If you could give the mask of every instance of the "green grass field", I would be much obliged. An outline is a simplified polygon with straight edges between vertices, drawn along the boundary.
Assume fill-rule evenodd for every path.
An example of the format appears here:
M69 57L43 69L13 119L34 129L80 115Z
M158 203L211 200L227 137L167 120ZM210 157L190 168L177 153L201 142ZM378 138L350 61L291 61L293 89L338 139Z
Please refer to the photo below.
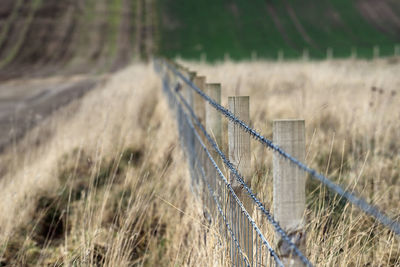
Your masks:
M190 59L198 59L203 53L209 61L221 60L227 52L233 60L250 58L252 53L261 58L276 59L279 52L283 53L284 58L293 59L302 57L304 50L308 50L309 56L316 59L326 58L328 49L332 50L333 57L343 58L350 57L353 53L359 58L372 58L374 54L374 47L378 47L380 56L390 56L394 54L395 45L400 42L400 35L391 35L381 30L363 15L355 1L341 0L330 1L326 0L317 1L313 0L296 1L292 0L254 0L251 5L245 0L222 1L205 0L201 1L169 0L158 0L161 38L159 53L169 57L179 56ZM397 15L400 9L400 5L392 0L386 0L385 4ZM386 14L380 14L382 18ZM392 24L386 27L394 27Z

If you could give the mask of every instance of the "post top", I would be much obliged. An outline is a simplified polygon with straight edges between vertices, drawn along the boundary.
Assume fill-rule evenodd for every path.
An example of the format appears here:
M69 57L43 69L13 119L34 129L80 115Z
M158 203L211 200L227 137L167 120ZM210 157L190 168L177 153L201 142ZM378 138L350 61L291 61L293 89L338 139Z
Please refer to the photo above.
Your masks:
M249 96L228 96L228 99L241 98L249 98Z
M274 122L272 123L281 122L303 122L306 120L302 119L276 119L272 121Z

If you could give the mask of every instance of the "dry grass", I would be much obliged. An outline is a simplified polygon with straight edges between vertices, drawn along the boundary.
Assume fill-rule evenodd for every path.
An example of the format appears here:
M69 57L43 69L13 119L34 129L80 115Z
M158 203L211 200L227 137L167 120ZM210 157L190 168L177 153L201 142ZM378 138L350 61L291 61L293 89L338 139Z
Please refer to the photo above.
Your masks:
M250 95L250 116L252 125L268 138L272 140L272 121L276 119L303 118L306 122L306 163L345 187L378 206L393 218L400 218L399 206L400 200L400 145L399 141L400 97L400 63L381 60L372 62L360 61L302 62L269 63L265 62L246 62L240 63L226 62L212 67L192 62L182 62L200 75L207 77L207 83L222 83L222 104L227 107L227 96L232 95ZM378 225L316 182L308 178L307 193L307 254L314 264L322 266L400 266L400 241L386 230ZM256 141L252 141L253 187L268 206L272 208L272 152L265 149Z
M1 193L4 199L0 204L0 239L1 244L0 257L2 264L19 265L107 265L116 266L139 265L169 265L175 260L178 265L185 264L207 263L205 248L199 247L203 225L201 211L190 193L187 181L187 172L181 152L178 146L176 129L160 91L160 82L149 65L135 65L114 75L102 86L88 95L78 103L73 103L39 128L33 130L27 138L1 157L2 166L8 166L5 176L1 180Z
M178 144L176 127L160 91L160 82L149 66L134 65L110 77L108 82L79 101L68 106L0 157L3 176L0 182L2 201L0 205L0 262L12 265L110 265L115 266L138 265L190 265L203 266L228 265L221 260L214 229L210 229L203 217L201 205L190 192L186 163ZM285 63L247 62L234 64L229 62L213 66L187 62L183 63L207 77L207 82L222 82L224 106L228 95L250 95L252 124L270 139L272 131L271 124L272 119L301 117L306 120L307 136L307 163L376 204L393 217L399 217L400 186L399 176L400 150L398 121L400 117L399 64L389 64L383 61L373 62L334 61L315 63L294 62ZM308 185L307 234L307 254L317 266L400 266L400 243L388 232L316 184L311 181ZM265 203L271 206L271 152L253 143L253 186Z

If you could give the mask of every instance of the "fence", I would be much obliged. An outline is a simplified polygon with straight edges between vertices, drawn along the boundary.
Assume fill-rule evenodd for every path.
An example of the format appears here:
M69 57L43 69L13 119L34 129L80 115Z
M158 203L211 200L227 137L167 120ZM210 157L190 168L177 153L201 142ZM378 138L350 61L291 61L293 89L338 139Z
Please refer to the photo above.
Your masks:
M376 208L303 163L305 150L304 139L304 120L283 120L275 121L273 126L274 142L266 138L248 125L249 97L229 97L229 110L220 104L221 88L219 84L205 84L205 77L200 77L175 63L161 60L154 60L155 69L162 77L163 90L168 99L169 105L176 115L181 144L188 159L192 189L204 202L204 212L209 221L218 227L224 239L220 241L222 246L226 248L226 255L232 265L241 266L313 266L305 254L305 234L302 228L304 224L303 214L305 209L305 174L318 181L360 209L400 237L400 224L387 216ZM250 151L250 136L274 152L273 166L274 190L274 217L252 190L249 179ZM222 136L221 119L222 115L229 120L228 128L229 158L224 154L220 146ZM260 224L264 225L265 219L270 228L275 231L275 236L268 235ZM263 217L255 220L254 209ZM224 165L227 171L221 170Z

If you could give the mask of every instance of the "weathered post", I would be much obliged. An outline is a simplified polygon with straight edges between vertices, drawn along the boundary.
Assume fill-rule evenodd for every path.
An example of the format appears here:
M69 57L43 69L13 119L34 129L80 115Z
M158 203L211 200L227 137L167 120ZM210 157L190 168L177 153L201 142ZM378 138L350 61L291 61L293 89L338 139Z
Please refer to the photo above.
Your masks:
M356 59L357 57L357 48L356 47L352 47L351 52L351 57L352 59Z
M219 148L221 149L222 141L222 129L221 114L213 107L208 103L204 101L205 109L205 126L207 131L211 136L214 140ZM206 159L207 175L215 193L217 193L220 203L225 200L222 199L222 193L221 189L222 187L220 181L217 176L216 169L212 165L209 159ZM206 84L206 92L216 103L221 104L221 84ZM217 164L220 168L222 167L220 157L214 149L210 149L211 155ZM215 209L211 212L215 213L214 216L217 214Z
M189 163L190 167L189 170L191 174L192 180L192 184L191 184L193 192L194 191L198 191L198 185L199 183L198 178L198 174L196 174L195 169L195 164L196 158L195 160L196 146L195 137L193 132L189 131L188 134L188 150L190 151L189 156ZM189 106L193 108L193 89L188 84L184 83L183 84L182 91L183 89L182 95L184 99L185 99ZM190 71L187 67L184 71L184 76L192 82L196 76L196 72Z
M225 52L224 57L224 61L226 62L231 60L230 55L228 52Z
M330 47L328 47L327 50L327 56L326 54L327 60L331 60L333 57L333 49Z
M193 93L193 109L196 115L202 124L204 125L205 115L205 110L204 101L205 101L195 90L191 88L191 89ZM204 92L205 90L205 84L206 78L203 76L195 76L193 80L193 84L202 91Z
M257 59L257 51L253 50L251 53L251 59L252 61L256 61Z
M207 59L207 54L204 52L203 51L200 55L200 62L202 63L206 63Z
M204 100L201 95L199 95L197 91L191 88L192 94L192 101L193 99L192 107L196 117L203 126L205 125L205 109ZM199 146L199 142L197 142L197 146L198 145L195 149L196 153L198 156L197 160L197 164L207 172L206 164L208 160L206 155L203 149ZM203 76L195 76L193 79L193 84L199 89L203 92L205 91L205 84L206 78ZM207 186L204 184L200 184L200 192L203 192L201 197L205 203L210 199L207 198L208 192ZM195 124L195 128L204 141L204 137L201 133L200 127ZM208 210L205 205L204 210L205 214L207 214ZM200 172L198 175L202 175Z
M380 50L378 45L375 45L373 48L373 58L376 59L380 56Z
M304 252L306 239L303 229L305 223L303 218L305 209L305 173L296 166L280 155L275 153L273 157L273 203L274 217L296 245ZM275 120L273 123L273 142L288 153L302 162L305 160L305 124L304 120ZM282 260L285 266L303 266L299 258L294 256L289 246L280 240L278 235L276 242Z
M228 135L229 155L229 159L232 163L242 175L248 185L250 185L251 177L251 163L250 140L250 135L242 129L236 124L230 121L228 124ZM250 120L249 115L249 96L232 96L228 98L228 103L229 109L234 115L247 124L249 124ZM240 185L234 177L231 177L231 183L234 188L240 188Z
M221 150L222 143L222 130L221 117L221 113L218 111L208 103L205 103L206 129L211 136L212 136ZM221 85L217 83L212 83L210 84L206 84L206 92L216 103L221 104ZM213 151L212 153L213 155L217 152Z
M281 62L284 60L284 53L282 49L279 49L278 54L278 61Z
M243 177L245 183L249 186L251 186L251 158L250 135L233 122L228 122L228 135L229 159ZM228 98L228 103L229 109L234 115L247 124L250 122L249 113L249 96L232 96ZM236 234L243 249L249 258L252 258L252 252L250 248L246 233L248 233L248 226L243 221L243 215L240 211L239 215L233 216L233 221L232 221L234 229L237 229ZM251 201L243 191L242 187L232 173L230 176L230 182L236 194L239 198L250 215L252 214L252 205Z
M309 59L309 50L306 48L303 49L302 60L304 61L308 61Z

